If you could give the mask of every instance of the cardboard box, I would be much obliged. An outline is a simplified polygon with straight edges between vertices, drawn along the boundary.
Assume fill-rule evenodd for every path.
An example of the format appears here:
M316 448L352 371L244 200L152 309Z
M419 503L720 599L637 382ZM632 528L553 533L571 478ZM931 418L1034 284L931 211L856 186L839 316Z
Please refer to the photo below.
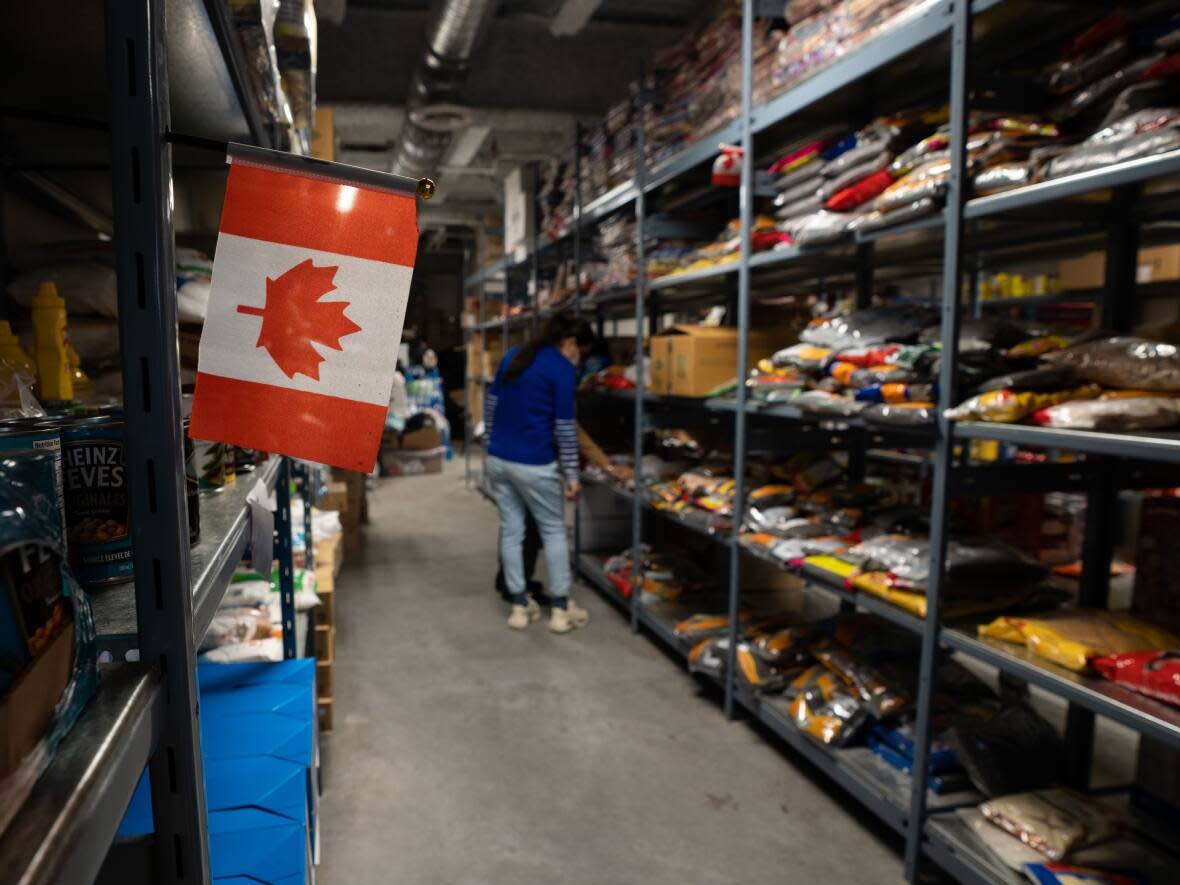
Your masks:
M348 488L345 482L335 482L326 483L322 493L316 505L318 509L326 511L343 511L347 509L347 502Z
M1105 283L1105 252L1097 251L1074 258L1061 260L1059 267L1060 286L1067 291L1085 290L1102 288ZM1180 279L1180 244L1142 248L1138 255L1137 282L1143 284L1176 280Z
M532 243L535 235L536 218L534 197L536 172L534 166L522 166L509 172L504 181L504 234L503 249L507 255L523 255Z
M0 780L19 767L21 763L37 746L72 675L74 638L74 625L70 623L64 626L59 633L11 685L0 707Z
M652 337L650 348L652 356L652 391L657 394L690 397L703 397L720 384L736 380L737 330L731 327L675 325ZM773 352L776 335L770 331L750 333L748 368Z
M402 434L400 449L404 451L423 451L443 447L442 435L436 427L424 427L418 430Z
M311 148L311 155L316 158L330 161L334 161L336 152L335 147L334 112L331 107L317 106L314 115Z

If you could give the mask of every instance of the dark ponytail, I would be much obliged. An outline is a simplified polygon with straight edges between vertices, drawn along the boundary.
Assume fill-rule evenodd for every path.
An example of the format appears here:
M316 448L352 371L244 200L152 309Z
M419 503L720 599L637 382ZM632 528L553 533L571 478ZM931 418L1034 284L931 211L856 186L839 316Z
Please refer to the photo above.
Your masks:
M580 334L580 324L570 314L559 314L550 318L538 333L520 348L514 356L505 373L505 383L514 383L532 364L541 350L550 345L559 348L564 340L571 338L578 338Z

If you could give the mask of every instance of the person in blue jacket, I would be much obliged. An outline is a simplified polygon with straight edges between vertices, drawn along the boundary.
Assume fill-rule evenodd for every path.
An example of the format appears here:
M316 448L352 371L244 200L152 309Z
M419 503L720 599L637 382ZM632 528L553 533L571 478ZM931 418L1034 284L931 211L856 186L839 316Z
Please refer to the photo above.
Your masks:
M549 630L563 634L588 623L588 614L569 599L571 577L562 499L576 500L580 492L578 447L574 408L579 352L576 320L561 314L550 319L539 333L524 345L508 349L498 366L485 407L488 440L487 477L501 518L500 555L512 607L507 626L520 631L540 618L540 607L527 597L522 550L528 513L536 520L544 548L552 605Z

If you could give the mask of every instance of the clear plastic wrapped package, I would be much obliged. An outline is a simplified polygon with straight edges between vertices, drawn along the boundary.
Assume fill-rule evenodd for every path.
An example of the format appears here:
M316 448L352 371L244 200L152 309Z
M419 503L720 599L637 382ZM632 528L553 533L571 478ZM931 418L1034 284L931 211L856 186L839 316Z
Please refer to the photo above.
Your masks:
M871 718L869 708L850 694L833 673L821 665L815 665L797 676L786 689L791 699L789 710L793 720L799 729L822 743L839 747L847 744L865 728Z
M1061 787L995 798L982 804L979 809L990 821L1053 860L1062 860L1072 850L1100 842L1117 834L1120 828L1117 814L1099 801L1074 791Z
M1057 156L1048 163L1045 174L1049 179L1085 172L1115 164L1170 151L1180 149L1180 114L1168 108L1169 119L1165 122L1140 130L1123 138L1107 138L1094 141L1089 140ZM1106 133L1103 129L1099 134Z
M1032 415L1032 422L1047 427L1105 431L1122 431L1160 429L1180 426L1180 397L1170 396L1136 396L1098 399L1065 403L1036 411Z

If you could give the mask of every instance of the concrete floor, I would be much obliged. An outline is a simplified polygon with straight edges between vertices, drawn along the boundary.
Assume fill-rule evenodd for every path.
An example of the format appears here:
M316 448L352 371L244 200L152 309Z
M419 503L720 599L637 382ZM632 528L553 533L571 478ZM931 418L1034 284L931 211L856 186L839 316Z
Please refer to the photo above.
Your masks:
M456 460L443 475L384 480L372 497L365 552L348 560L337 586L336 732L324 740L321 885L452 883L502 885L665 885L770 881L810 885L901 883L898 841L789 751L778 749L747 724L726 722L715 698L647 638L633 636L620 613L587 587L575 591L593 619L587 629L558 638L537 625L521 635L504 627L505 612L492 589L498 520L493 506L463 485L462 464Z

